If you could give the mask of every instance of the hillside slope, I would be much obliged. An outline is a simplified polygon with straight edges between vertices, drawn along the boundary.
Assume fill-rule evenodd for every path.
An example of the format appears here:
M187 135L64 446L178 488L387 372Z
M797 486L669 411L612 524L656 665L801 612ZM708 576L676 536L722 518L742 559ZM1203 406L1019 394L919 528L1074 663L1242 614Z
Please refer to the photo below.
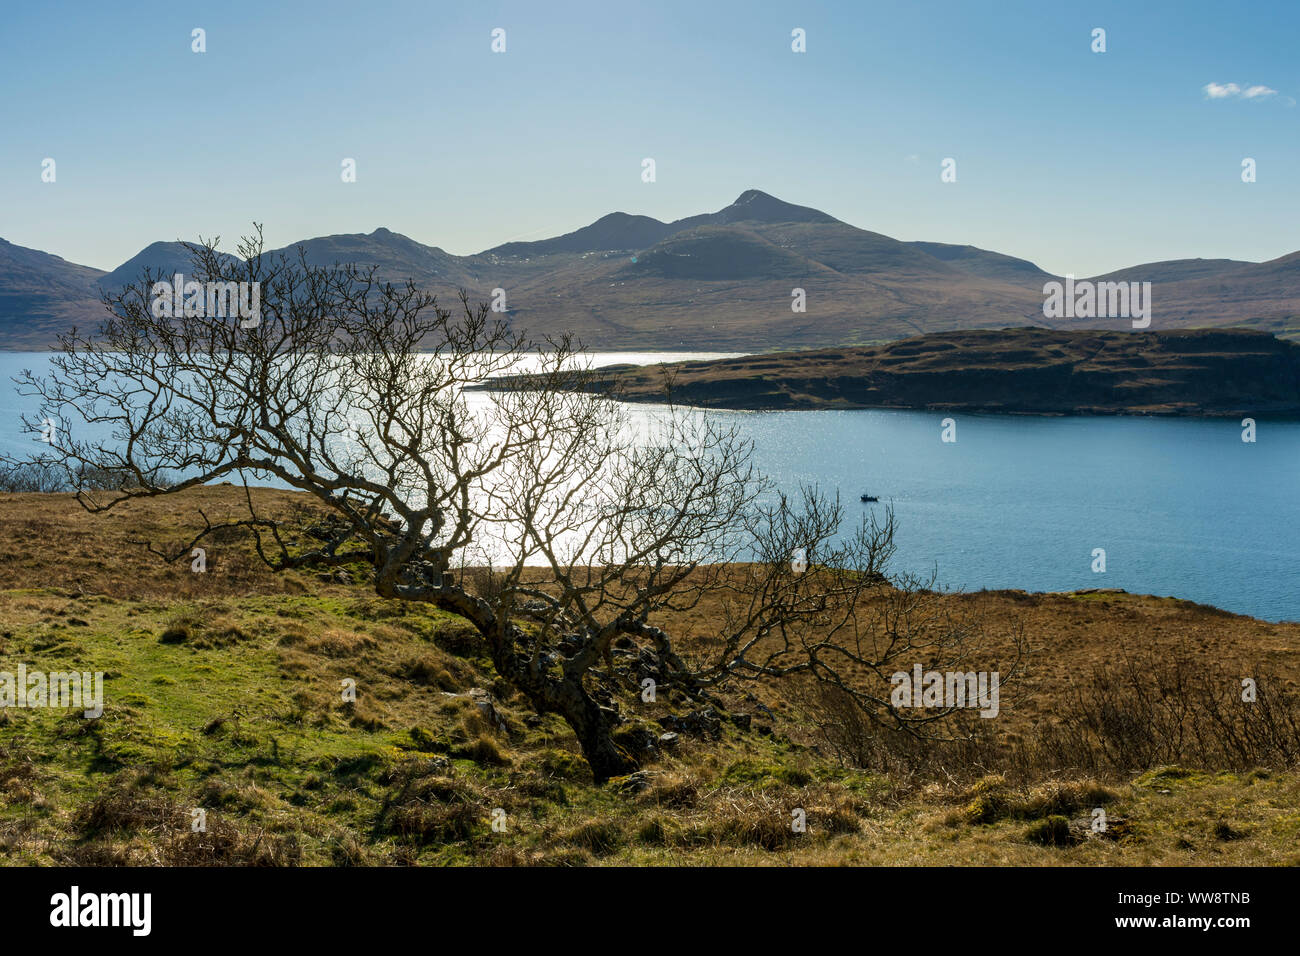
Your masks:
M142 546L181 536L181 516L199 508L216 515L240 505L241 488L211 486L174 499L138 502L121 515L89 516L67 495L0 495L0 655L32 670L105 670L104 716L94 720L52 709L0 709L0 865L579 865L602 863L645 865L1296 865L1300 775L1294 770L1161 765L1121 772L1031 768L999 775L964 760L902 773L857 769L836 757L809 722L804 700L783 684L728 691L674 739L646 756L643 772L595 786L568 728L554 716L540 717L499 681L465 622L423 606L379 600L363 575L272 574L255 563L249 542L228 537L209 551L208 574L162 564ZM1279 670L1294 688L1300 624L1270 624L1179 601L1105 591L1038 596L1013 591L951 597L964 608L978 605L999 630L1016 620L1036 637L1024 692L1007 696L997 730L1009 743L1061 719L1085 675L1122 649L1141 660L1190 654L1191 665ZM632 688L618 693L629 735L676 725L668 694L647 707ZM263 513L295 509L302 496L255 488ZM703 635L703 616L663 623ZM1104 806L1111 829L1091 832L1092 810ZM807 832L791 832L791 808L806 810ZM356 680L357 701L341 700L340 680ZM204 811L205 831L193 832L194 810Z
M57 256L20 246L0 239L0 347L8 349L47 348L53 344L57 334L75 325L85 326L97 320L102 311L97 295L97 282L105 274L100 270L71 263Z

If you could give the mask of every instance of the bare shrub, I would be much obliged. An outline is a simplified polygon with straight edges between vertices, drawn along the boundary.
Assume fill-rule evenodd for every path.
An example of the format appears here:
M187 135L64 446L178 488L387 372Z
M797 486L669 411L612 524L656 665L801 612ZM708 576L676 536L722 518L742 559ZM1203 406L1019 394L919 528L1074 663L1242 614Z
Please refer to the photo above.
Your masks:
M801 685L794 697L820 742L846 766L916 779L969 780L1000 772L1026 780L1057 774L1127 775L1166 765L1211 769L1286 768L1300 762L1300 698L1278 677L1263 668L1198 663L1187 654L1161 655L1152 652L1096 666L1064 693L1054 720L1044 722L1023 738L1000 734L992 723L967 713L950 722L947 739L919 738L865 719L849 694L837 687L818 683ZM1243 700L1243 678L1254 680L1255 699Z

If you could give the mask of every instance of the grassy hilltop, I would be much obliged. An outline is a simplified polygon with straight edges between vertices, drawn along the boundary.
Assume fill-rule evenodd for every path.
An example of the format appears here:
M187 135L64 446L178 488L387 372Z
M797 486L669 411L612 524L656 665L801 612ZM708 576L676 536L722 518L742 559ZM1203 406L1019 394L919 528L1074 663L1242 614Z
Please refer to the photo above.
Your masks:
M631 687L617 687L627 740L659 741L637 774L596 787L567 726L556 716L539 717L497 680L475 634L454 615L377 598L359 573L274 575L258 564L248 542L232 537L209 548L206 574L160 562L140 542L176 543L183 539L175 508L202 506L211 516L238 507L239 489L215 486L165 502L136 502L118 514L88 516L69 495L0 494L0 668L106 671L104 717L85 721L78 711L0 710L0 860L10 864L1015 864L1300 864L1300 773L1274 758L1256 766L1254 745L1157 737L1146 750L1129 740L1111 761L1096 740L1070 748L1063 726L1097 702L1095 674L1118 661L1181 662L1185 690L1196 691L1198 675L1276 673L1291 693L1299 676L1300 624L1271 624L1180 601L1105 591L1044 595L996 591L946 599L978 605L991 620L1021 620L1031 648L1027 677L979 747L910 762L902 749L869 771L852 767L811 701L783 683L735 688L703 707L671 693L643 705ZM1120 697L1117 701L1165 726L1162 697ZM308 506L295 494L264 490L261 504L290 511ZM672 624L706 642L708 607ZM1087 823L1098 806L1108 815L1107 832L1093 834ZM1076 767L1054 766L1053 754L1090 755ZM791 810L806 810L807 832L791 832ZM357 702L342 700L341 680L356 680ZM207 831L191 832L194 809L206 810ZM505 832L491 828L497 810L504 810Z

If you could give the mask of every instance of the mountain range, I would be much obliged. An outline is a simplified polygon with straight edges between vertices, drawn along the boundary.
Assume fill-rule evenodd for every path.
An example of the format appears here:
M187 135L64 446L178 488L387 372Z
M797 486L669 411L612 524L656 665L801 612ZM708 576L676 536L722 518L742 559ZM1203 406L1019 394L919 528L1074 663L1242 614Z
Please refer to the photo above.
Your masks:
M1129 319L1044 319L1043 283L1056 278L1026 260L971 246L896 239L847 224L822 211L792 204L753 188L719 211L667 222L617 211L567 235L530 242L510 242L471 256L458 256L387 230L311 238L300 243L311 263L377 265L381 278L413 281L449 302L462 287L476 300L489 300L495 288L504 289L510 320L535 336L572 330L595 349L676 349L745 351L884 342L930 332L1029 325L1057 328L1132 328ZM1224 259L1186 259L1139 264L1096 279L1152 282L1152 329L1242 325L1300 338L1300 252L1261 263ZM43 349L55 344L55 335L71 326L94 327L104 314L99 294L138 279L145 266L168 273L190 271L188 254L180 242L155 242L109 273L0 240L0 349ZM792 311L792 292L803 288L807 311Z

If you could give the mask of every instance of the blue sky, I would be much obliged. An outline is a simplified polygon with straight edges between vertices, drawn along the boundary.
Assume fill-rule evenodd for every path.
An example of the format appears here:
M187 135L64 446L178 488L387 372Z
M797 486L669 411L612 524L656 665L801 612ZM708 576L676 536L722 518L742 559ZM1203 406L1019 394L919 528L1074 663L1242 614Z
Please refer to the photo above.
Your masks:
M1189 257L1272 258L1300 248L1300 57L1295 56L1300 4L1169 2L677 2L233 2L7 4L0 48L0 237L109 270L153 240L222 235L226 245L257 219L273 246L316 235L389 228L461 255L506 241L562 234L616 209L671 219L720 208L751 186L897 238L968 243L1028 258L1053 272L1089 275L1145 261ZM939 181L944 157L957 160L957 183ZM1258 182L1240 181L1244 157L1258 161ZM357 183L341 183L340 162L356 159ZM1206 84L1236 84L1242 93L1208 97ZM506 29L506 53L491 53L491 30ZM194 27L206 30L207 53L190 52ZM1090 51L1094 27L1106 29L1107 53ZM57 162L57 182L41 183L41 161ZM807 53L792 53L790 33L806 30ZM656 160L657 182L640 180L644 157Z

